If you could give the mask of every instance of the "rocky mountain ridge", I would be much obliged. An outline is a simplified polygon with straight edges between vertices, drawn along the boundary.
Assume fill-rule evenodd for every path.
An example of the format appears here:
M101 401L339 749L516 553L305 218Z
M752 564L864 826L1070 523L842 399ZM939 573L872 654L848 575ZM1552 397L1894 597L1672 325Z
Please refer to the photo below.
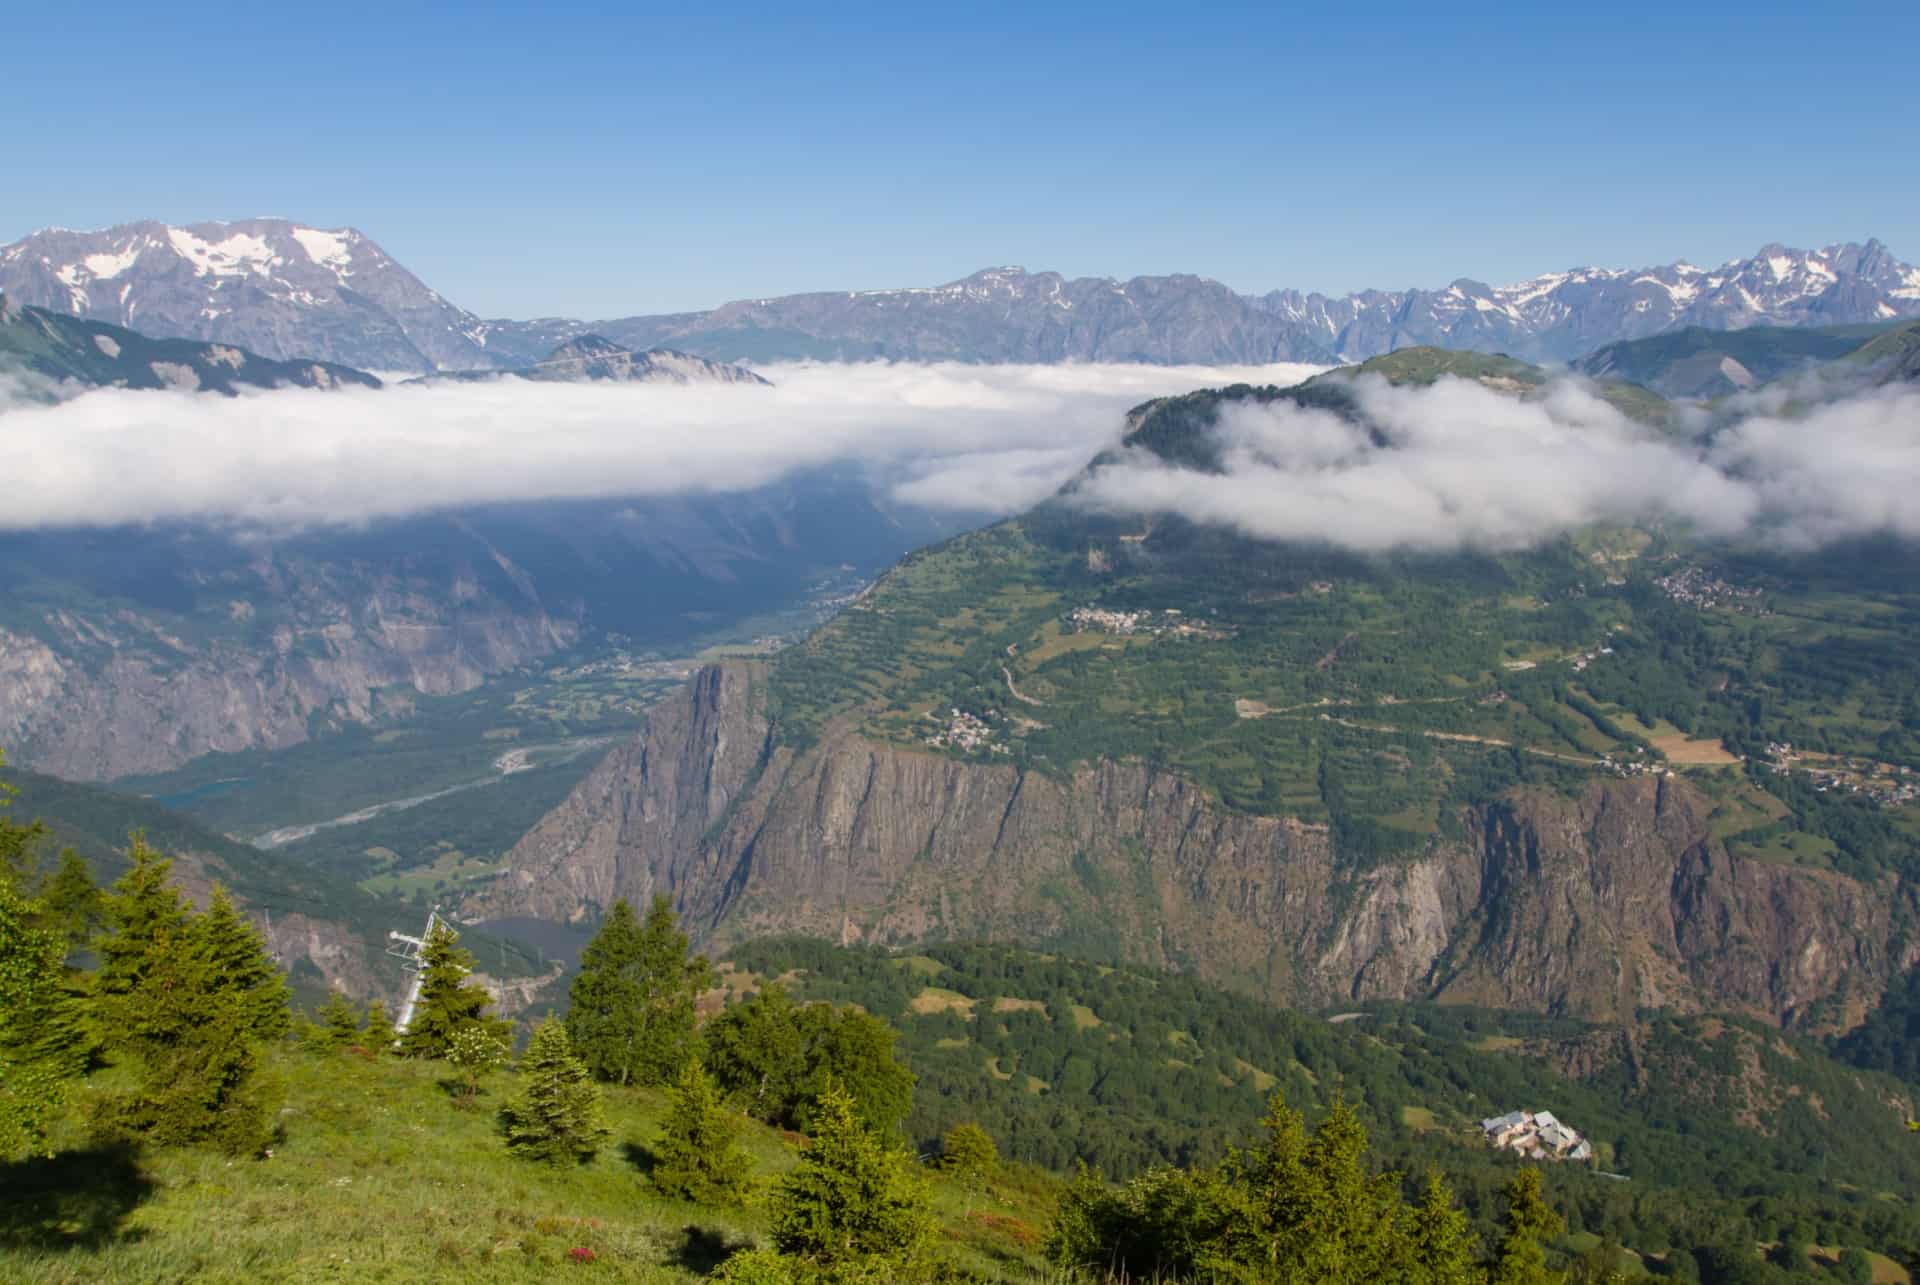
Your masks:
M55 400L74 388L109 387L143 390L211 391L231 395L243 388L305 387L310 388L381 387L379 379L347 366L315 361L275 361L233 346L177 339L153 339L130 329L36 307L15 307L0 293L0 374L29 377L23 391L36 400Z
M475 913L590 919L616 899L669 894L703 943L713 947L772 931L797 931L856 944L980 939L1060 948L1193 973L1286 1003L1323 1005L1361 999L1438 999L1619 1021L1644 1008L1739 1011L1782 1024L1856 1020L1918 952L1903 942L1916 911L1910 891L1733 857L1711 835L1703 796L1679 779L1596 780L1574 798L1526 788L1463 815L1465 838L1408 861L1360 869L1336 860L1327 827L1230 811L1182 778L1138 761L1102 759L1061 775L959 760L834 730L802 749L773 736L763 667L733 662L703 670L512 851L507 877L468 904Z
M92 231L46 229L0 249L0 289L17 301L166 337L187 338L241 347L276 360L321 360L373 371L425 371L498 365L482 340L479 319L446 301L355 228L319 229L282 219L263 218L176 226L148 220Z
M1071 279L1014 267L992 269L934 288L812 294L740 301L700 314L598 323L598 330L624 343L671 343L713 356L800 356L981 361L1133 361L1206 364L1287 361L1357 361L1405 347L1424 345L1505 353L1535 361L1568 361L1604 344L1692 325L1734 330L1758 324L1801 325L1875 322L1920 315L1920 272L1872 240L1809 251L1768 244L1750 258L1707 270L1683 262L1642 269L1577 268L1499 287L1461 278L1441 289L1367 290L1337 297L1281 289L1251 297L1197 276Z
M1196 275L1069 279L1057 273L998 267L934 287L816 293L739 300L705 311L608 319L484 320L442 298L356 229L317 229L278 218L174 227L148 220L89 233L49 228L0 249L0 287L22 302L159 334L237 345L274 359L317 358L379 372L505 369L531 365L558 346L592 333L634 351L668 347L712 360L873 359L997 362L1115 361L1198 364L1355 361L1416 344L1502 352L1536 361L1568 361L1609 343L1695 326L1722 329L1872 323L1920 315L1920 271L1874 240L1803 250L1770 243L1750 257L1709 269L1682 262L1637 269L1575 268L1500 287L1462 278L1438 289L1361 290L1340 297L1282 289L1251 296Z
M472 382L512 377L537 382L568 383L596 382L693 384L730 384L770 386L770 382L741 365L714 361L675 350L660 347L637 353L596 334L584 334L561 345L544 359L527 366L501 370L452 372L423 376L413 382L455 381Z

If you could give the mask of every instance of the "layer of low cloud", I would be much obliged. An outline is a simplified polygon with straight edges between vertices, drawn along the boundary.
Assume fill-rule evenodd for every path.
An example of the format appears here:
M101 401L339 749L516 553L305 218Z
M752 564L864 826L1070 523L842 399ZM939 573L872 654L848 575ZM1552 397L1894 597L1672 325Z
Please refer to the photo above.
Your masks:
M868 464L904 503L990 514L1018 511L1050 493L1119 435L1125 410L1147 398L1232 382L1292 384L1312 373L1312 367L1194 368L1118 365L1003 366L804 363L767 368L773 387L531 383L515 379L329 391L286 389L232 398L187 393L96 390L46 406L22 387L0 390L9 479L0 528L107 525L148 520L204 520L273 527L360 522L494 502L676 495L755 488L808 468L851 461Z
M49 404L45 381L0 386L10 485L0 509L0 529L190 520L273 528L370 521L495 502L679 495L752 489L815 466L859 462L901 503L980 514L1018 512L1050 494L1120 436L1125 409L1153 396L1239 382L1289 385L1313 372L1309 367L1002 366L802 363L768 368L776 386L567 385L505 380L326 392L288 389L234 398L185 393L97 390ZM1174 513L1267 539L1323 542L1363 551L1523 548L1596 522L1678 521L1703 535L1807 548L1881 531L1920 539L1920 391L1907 384L1864 392L1797 415L1768 400L1700 446L1637 425L1572 379L1527 402L1460 379L1414 389L1365 378L1354 385L1370 431L1329 412L1284 403L1226 405L1218 423L1226 469L1218 475L1173 468L1137 451L1102 469L1077 492L1081 503L1112 512Z
M1077 491L1081 504L1115 513L1170 513L1266 539L1321 542L1363 551L1524 548L1594 523L1659 520L1684 524L1701 535L1809 547L1880 532L1920 538L1920 391L1906 385L1865 392L1797 417L1760 413L1718 433L1704 446L1674 440L1632 422L1578 381L1557 382L1540 399L1523 401L1465 380L1447 379L1427 388L1398 387L1367 377L1354 384L1362 411L1379 436L1332 413L1286 403L1228 405L1219 418L1224 471L1216 474L1171 467L1142 452L1129 452Z

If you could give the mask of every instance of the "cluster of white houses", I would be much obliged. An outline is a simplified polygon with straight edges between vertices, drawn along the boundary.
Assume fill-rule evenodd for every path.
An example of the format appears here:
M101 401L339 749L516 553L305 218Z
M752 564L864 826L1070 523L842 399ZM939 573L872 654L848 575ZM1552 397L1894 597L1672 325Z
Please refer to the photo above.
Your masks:
M1592 1158L1592 1146L1576 1131L1561 1122L1549 1111L1534 1112L1519 1110L1480 1121L1487 1144L1497 1149L1511 1150L1528 1159L1586 1161Z

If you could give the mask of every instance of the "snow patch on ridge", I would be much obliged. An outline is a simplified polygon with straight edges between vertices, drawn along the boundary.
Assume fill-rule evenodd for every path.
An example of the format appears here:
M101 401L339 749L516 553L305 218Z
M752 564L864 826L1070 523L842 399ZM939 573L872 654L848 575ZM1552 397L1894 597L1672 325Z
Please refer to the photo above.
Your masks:
M112 279L133 265L144 247L135 245L114 253L99 253L86 256L81 262L96 280Z
M342 272L349 267L351 260L351 250L349 239L345 234L302 227L291 229L291 235L315 264Z
M194 264L197 276L239 277L251 274L267 274L279 260L264 238L237 232L218 243L208 242L181 228L167 228L168 239L176 252Z

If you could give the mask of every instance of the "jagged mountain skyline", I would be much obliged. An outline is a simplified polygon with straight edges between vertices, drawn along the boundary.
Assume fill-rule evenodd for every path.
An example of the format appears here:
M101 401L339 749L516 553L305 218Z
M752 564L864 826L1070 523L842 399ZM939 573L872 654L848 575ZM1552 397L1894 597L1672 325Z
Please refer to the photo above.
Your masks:
M861 359L1049 362L1072 360L1213 364L1283 361L1349 362L1418 343L1505 352L1531 360L1569 361L1606 344L1681 328L1864 323L1920 316L1920 271L1873 238L1805 250L1774 243L1713 269L1681 261L1641 268L1577 267L1495 287L1462 277L1441 288L1362 289L1338 296L1282 288L1251 295L1199 275L1074 278L1017 267L989 268L941 285L745 298L702 311L605 318L483 319L440 294L356 228L320 229L282 218L177 226L144 220L88 233L49 228L0 249L0 289L16 301L169 336L240 344L275 359L318 358L386 373L506 369L532 365L564 343L597 334L635 350L670 346L711 360Z

